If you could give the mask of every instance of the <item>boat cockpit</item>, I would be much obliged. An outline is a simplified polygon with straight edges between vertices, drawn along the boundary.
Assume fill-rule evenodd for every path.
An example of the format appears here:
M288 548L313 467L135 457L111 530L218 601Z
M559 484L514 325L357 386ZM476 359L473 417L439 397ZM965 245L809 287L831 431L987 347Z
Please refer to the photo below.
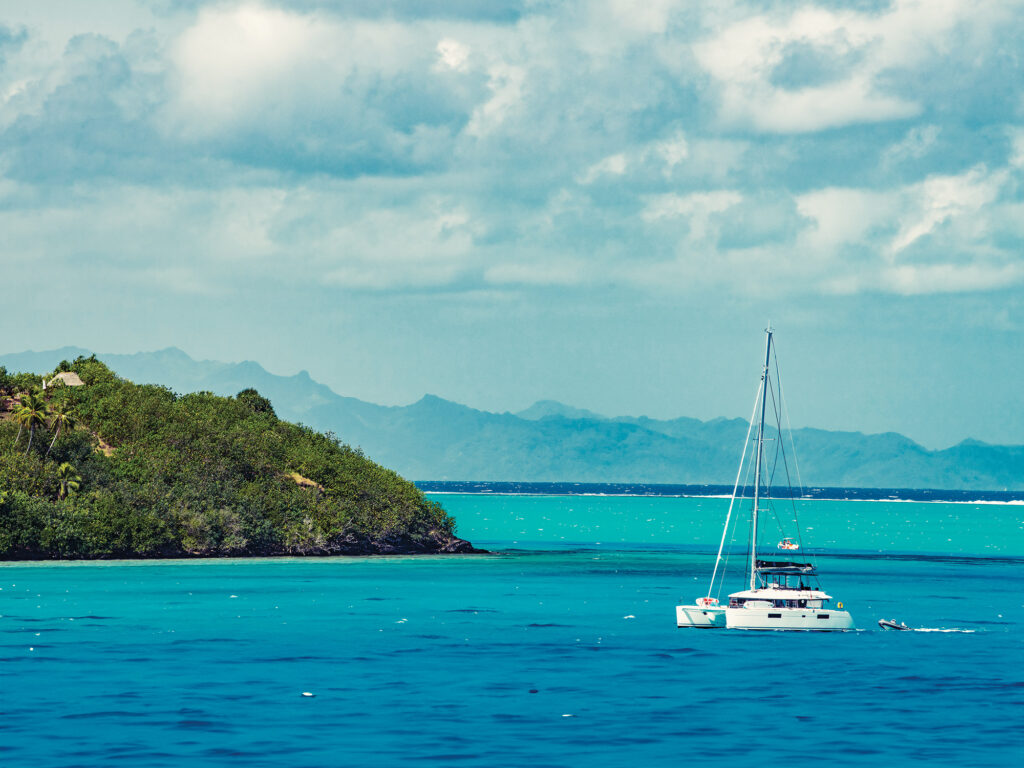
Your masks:
M817 589L816 585L811 587L810 581L817 581L816 568L812 564L781 561L762 560L758 559L756 563L755 573L758 588L805 590ZM805 585L805 576L808 583Z

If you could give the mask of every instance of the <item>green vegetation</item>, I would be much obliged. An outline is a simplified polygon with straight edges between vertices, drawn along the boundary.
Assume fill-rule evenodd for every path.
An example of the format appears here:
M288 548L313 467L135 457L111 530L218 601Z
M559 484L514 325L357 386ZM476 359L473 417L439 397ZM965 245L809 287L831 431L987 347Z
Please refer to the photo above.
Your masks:
M0 366L0 558L87 558L472 551L471 545L454 537L454 521L412 485L329 435L279 420L270 402L250 388L231 398L198 393L180 396L161 386L137 385L119 378L95 357L62 362L56 370L77 372L85 386L66 386L57 380L41 390L41 378L31 374L10 375Z

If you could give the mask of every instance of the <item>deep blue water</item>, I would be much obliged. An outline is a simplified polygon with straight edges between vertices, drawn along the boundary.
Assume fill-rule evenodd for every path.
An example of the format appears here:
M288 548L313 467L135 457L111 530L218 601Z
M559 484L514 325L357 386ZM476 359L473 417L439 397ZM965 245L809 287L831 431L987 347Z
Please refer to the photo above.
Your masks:
M645 508L620 500L562 498L528 500L444 496L464 536L502 550L490 556L350 559L346 558L0 565L0 766L357 765L580 766L679 765L699 758L730 766L796 760L860 766L889 762L957 766L1019 765L1024 755L1024 643L1024 559L1019 555L1021 508L1004 505L965 506L951 518L940 504L900 504L902 519L957 526L958 548L936 553L942 536L917 546L912 532L899 539L899 557L888 552L895 534L887 523L871 540L871 522L855 501L808 509L812 527L830 535L839 518L856 521L857 547L821 546L817 558L827 589L848 607L864 631L835 634L705 632L674 627L674 604L702 593L711 563L706 540L673 546L686 538L687 520L718 516L720 500L644 499ZM963 538L986 521L1011 540L998 552ZM617 521L617 540L588 541L592 528L569 544L565 531ZM881 632L874 624L881 617L900 619L917 628L960 631ZM886 504L862 503L889 521ZM529 532L518 545L507 537L513 528Z

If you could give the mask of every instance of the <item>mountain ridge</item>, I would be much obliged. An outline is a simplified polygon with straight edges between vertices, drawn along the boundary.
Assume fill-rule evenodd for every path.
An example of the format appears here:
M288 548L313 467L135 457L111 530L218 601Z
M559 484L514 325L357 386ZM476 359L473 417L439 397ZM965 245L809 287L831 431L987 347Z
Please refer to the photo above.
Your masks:
M179 392L206 391L229 396L252 386L269 399L284 418L335 433L342 441L361 448L374 459L408 477L426 480L730 483L735 479L737 458L749 424L744 419L720 417L706 421L684 416L663 420L642 416L606 416L551 400L542 400L517 413L481 411L429 393L406 407L380 405L336 393L304 371L288 376L272 374L255 361L232 363L194 359L177 347L152 352L96 355L122 375L138 383L160 382ZM802 482L811 486L952 488L991 490L1024 488L1024 446L994 446L969 438L947 449L931 450L896 432L870 434L805 427L794 430ZM0 355L0 364L11 370L49 370L62 359L90 352L71 346L49 351Z

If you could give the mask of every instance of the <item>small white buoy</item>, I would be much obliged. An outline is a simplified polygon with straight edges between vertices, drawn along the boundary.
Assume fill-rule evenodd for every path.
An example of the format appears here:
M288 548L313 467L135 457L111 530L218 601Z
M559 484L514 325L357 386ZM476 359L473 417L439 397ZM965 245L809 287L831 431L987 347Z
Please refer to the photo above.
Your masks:
M237 595L232 594L231 596L230 594L230 598L237 598Z
M636 618L635 615L627 615L622 618L626 619L634 619Z
M563 719L564 718L573 717L575 716L572 714L562 714Z
M302 692L302 697L314 697L315 695L314 693L310 692Z

